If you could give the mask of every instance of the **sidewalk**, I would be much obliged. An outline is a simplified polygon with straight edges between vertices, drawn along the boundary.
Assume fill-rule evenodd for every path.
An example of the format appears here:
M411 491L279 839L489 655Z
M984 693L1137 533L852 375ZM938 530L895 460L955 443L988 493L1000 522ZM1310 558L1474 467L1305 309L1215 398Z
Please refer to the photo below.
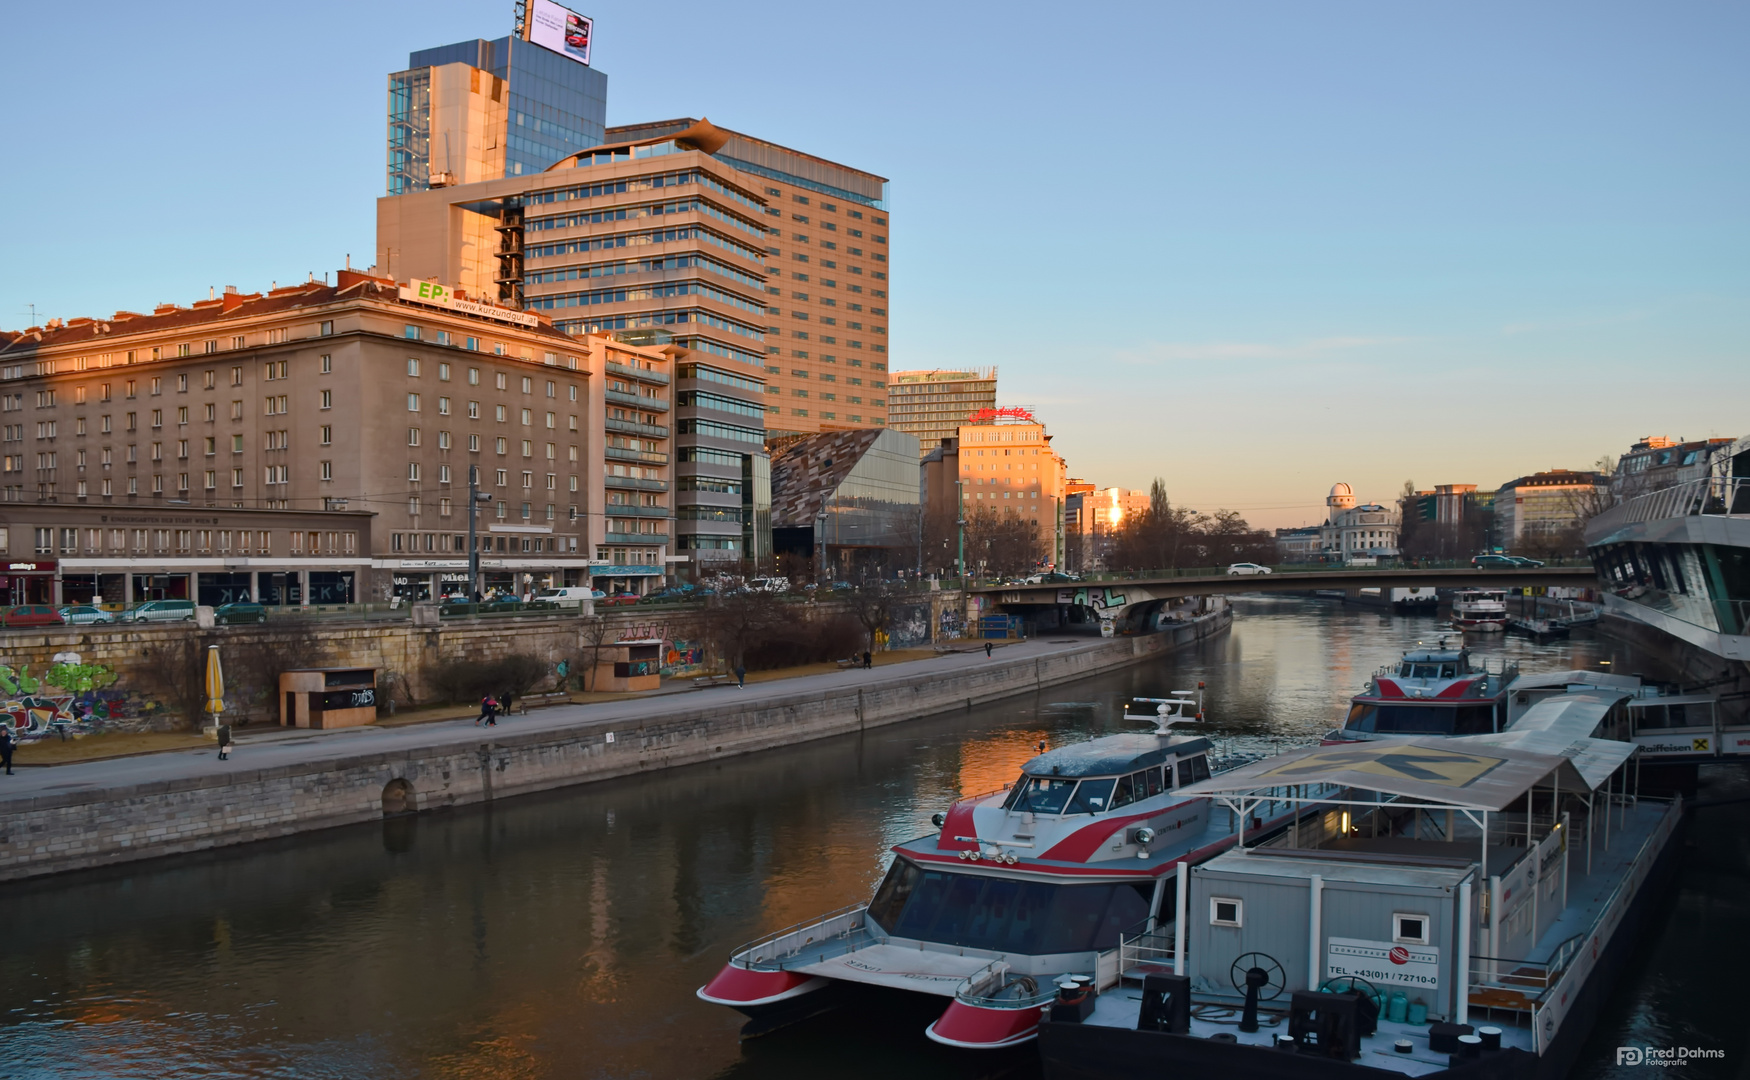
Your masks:
M601 703L552 706L501 719L496 729L476 727L471 716L392 726L372 726L325 731L275 729L240 741L228 762L216 761L216 746L21 769L11 776L0 775L0 809L7 801L121 785L172 781L237 768L261 769L480 742L495 733L549 732L606 721L638 722L692 711L716 699L743 705L798 695L910 679L922 671L943 672L1018 661L1094 648L1104 643L1101 638L1062 636L1053 639L1002 644L988 660L981 648L867 669L855 668L751 683L741 690L732 685L699 690L701 697L682 692Z

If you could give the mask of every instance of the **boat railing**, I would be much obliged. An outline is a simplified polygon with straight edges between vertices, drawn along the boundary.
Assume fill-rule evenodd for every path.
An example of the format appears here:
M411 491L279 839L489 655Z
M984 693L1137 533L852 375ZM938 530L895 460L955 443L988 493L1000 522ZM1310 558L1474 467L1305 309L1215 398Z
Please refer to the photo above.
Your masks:
M1587 937L1582 933L1573 936L1558 945L1548 960L1510 959L1475 955L1471 957L1470 988L1474 999L1479 990L1504 991L1523 1000L1522 1008L1529 1010L1532 1005L1543 1000L1548 991L1568 968ZM1511 996L1503 998L1500 994L1487 995L1490 1008L1512 1008Z
M813 920L798 923L744 944L732 954L735 961L747 968L758 970L782 970L788 962L807 952L813 955L829 945L835 953L851 952L872 942L866 923L866 903L856 903L827 913Z
M1170 969L1175 959L1173 924L1159 923L1151 917L1120 934L1118 969L1121 977L1129 977L1131 972L1139 968Z
M1685 481L1626 499L1596 515L1587 525L1588 538L1625 525L1686 516L1750 516L1750 477L1708 477Z
M1056 988L1051 982L1032 975L1015 975L1007 961L993 960L958 984L955 994L957 1000L971 1006L993 1009L1013 1009L1036 1008L1052 1000L1056 995Z

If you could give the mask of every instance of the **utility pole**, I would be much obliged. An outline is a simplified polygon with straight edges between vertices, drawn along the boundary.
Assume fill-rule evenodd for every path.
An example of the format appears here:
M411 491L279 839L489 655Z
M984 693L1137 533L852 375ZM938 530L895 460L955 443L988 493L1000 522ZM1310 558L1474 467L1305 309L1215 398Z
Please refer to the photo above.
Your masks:
M472 604L480 594L479 583L479 552L477 540L477 512L479 503L491 501L492 495L479 493L477 489L478 467L470 464L469 471L468 527L469 563L469 600Z

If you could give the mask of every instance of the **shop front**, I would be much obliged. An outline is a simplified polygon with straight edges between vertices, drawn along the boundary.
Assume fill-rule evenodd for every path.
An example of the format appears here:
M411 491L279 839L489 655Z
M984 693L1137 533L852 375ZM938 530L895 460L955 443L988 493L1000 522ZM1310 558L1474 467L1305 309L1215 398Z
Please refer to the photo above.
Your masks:
M593 562L589 569L593 588L601 590L610 596L629 593L644 595L661 587L666 576L663 566L642 564L618 565Z
M0 596L5 596L7 605L38 604L55 604L61 601L56 594L56 577L57 563L53 561L37 561L15 560L4 563L4 573L0 575Z

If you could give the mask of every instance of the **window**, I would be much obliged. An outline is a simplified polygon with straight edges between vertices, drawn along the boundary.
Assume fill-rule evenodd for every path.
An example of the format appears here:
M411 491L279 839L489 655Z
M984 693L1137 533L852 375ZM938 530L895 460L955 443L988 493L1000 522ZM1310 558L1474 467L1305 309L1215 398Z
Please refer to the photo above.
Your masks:
M334 333L333 323L330 319L320 322L319 333L320 336L330 336Z
M411 377L420 377L420 360L417 358L407 358L407 374Z
M1236 898L1210 897L1210 925L1239 928L1243 926L1243 900Z
M495 378L496 388L500 390L508 390L508 377L506 373L502 372L497 372ZM498 347L502 350L502 346Z
M216 403L207 403L204 407L204 419L208 422L216 422Z
M404 326L404 338L411 340L420 340L421 336L420 328L414 325L409 324Z
M409 446L419 446L421 442L421 429L414 427L408 428L407 442Z
M189 376L186 373L177 375L177 390L179 393L188 391L189 387Z
M507 440L502 437L495 438L495 450L498 455L503 455L507 453Z
M319 476L322 481L333 481L333 462L324 460L320 462Z
M451 434L449 431L439 431L438 436L438 447L442 450L450 450L452 445Z
M187 425L189 422L189 411L187 406L178 407L178 414L177 421L179 425Z
M1413 913L1394 912L1392 918L1393 942L1411 944L1427 944L1429 940L1429 920L1426 915Z
M467 380L470 385L479 385L480 379L480 369L471 366L468 370L468 376Z
M232 401L231 420L243 420L243 403L240 399Z
M333 443L332 426L324 425L319 428L320 443L323 445L330 445ZM241 438L239 435L236 439L236 450L241 450Z
M323 353L320 357L320 373L325 374L332 373L333 369L332 355ZM233 369L240 374L241 369Z
M420 472L420 464L417 462L409 462L408 466L407 477L408 481L419 481L421 477Z
M232 486L236 488L241 488L244 483L244 471L241 467L232 469Z
M523 426L532 426L532 410L525 408L520 411L520 419Z
M497 405L495 408L495 420L500 423L506 422L507 418L507 413L505 405Z
M420 395L416 393L407 393L407 409L411 412L416 412L420 411Z
M451 365L447 363L440 363L438 366L438 377L439 381L450 381L451 377Z

